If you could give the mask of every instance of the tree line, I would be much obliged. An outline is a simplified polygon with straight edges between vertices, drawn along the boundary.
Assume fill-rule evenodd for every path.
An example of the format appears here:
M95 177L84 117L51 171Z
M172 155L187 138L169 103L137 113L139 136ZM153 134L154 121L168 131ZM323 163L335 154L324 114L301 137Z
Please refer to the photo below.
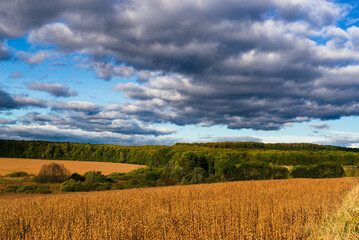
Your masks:
M92 144L33 141L0 140L0 157L29 158L40 159L71 160L127 163L147 165L149 167L136 170L129 173L114 173L106 177L116 182L122 182L123 184L104 183L98 186L81 183L81 180L75 178L63 185L67 190L71 189L122 188L184 184L205 183L227 181L246 180L283 179L294 177L320 178L325 177L340 177L344 175L343 165L359 165L359 153L335 147L310 144L268 144L247 142L233 143L214 143L176 144L172 146L149 145L143 146L127 146Z
M213 171L216 165L220 162L233 165L245 162L254 161L262 162L279 165L295 166L298 165L312 165L327 162L337 163L341 165L355 165L359 164L359 154L351 149L329 146L310 144L269 144L249 142L227 143L212 143L176 144L172 146L149 145L141 146L125 146L93 144L33 141L0 140L0 157L65 160L116 162L123 163L143 164L152 167L162 167L168 165L173 166L177 164L181 165L186 169L198 166L210 171Z

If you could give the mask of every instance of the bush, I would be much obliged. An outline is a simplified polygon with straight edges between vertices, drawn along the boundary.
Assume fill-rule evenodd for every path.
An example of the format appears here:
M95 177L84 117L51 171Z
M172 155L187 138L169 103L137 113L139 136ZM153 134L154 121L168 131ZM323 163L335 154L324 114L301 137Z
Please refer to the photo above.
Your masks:
M123 179L126 174L125 173L121 173L115 172L113 173L112 173L108 175L107 174L107 178L112 180L114 181L125 180Z
M286 167L276 166L272 166L272 179L285 179L289 178L289 171Z
M30 185L26 185L24 186L23 186L17 189L16 192L19 193L34 193L37 188L37 186Z
M79 181L84 182L85 181L85 177L77 173L73 173L68 179L72 179L76 181Z
M342 166L338 164L332 163L323 163L321 164L320 164L313 166L312 170L311 170L313 178L332 178L343 177L344 175L344 170Z
M208 183L212 183L219 182L223 181L223 180L220 174L213 174L212 176L211 174L207 180Z
M26 177L31 176L27 173L22 171L17 171L19 172L15 172L5 175L7 177Z
M192 172L188 174L184 177L182 179L181 184L193 184L204 183L205 179L204 174L205 176L206 172L203 168L197 167L195 168L194 168Z
M74 179L70 179L64 182L60 185L60 190L64 192L75 192L88 191L88 189L83 185L81 181L75 181Z
M101 172L102 171L90 171L84 174L85 180L85 182L98 183L108 182L107 181L106 175L105 177Z
M47 194L52 193L50 192L52 191L47 188L41 187L37 187L34 191L33 193L42 194Z
M291 174L293 178L310 178L312 177L311 168L308 166L297 166L292 169Z
M236 175L233 180L260 180L271 179L273 174L273 170L271 166L269 164L260 162L247 162L249 163L244 163L237 165L236 170Z
M121 184L116 184L111 186L111 190L116 190L125 189L125 186Z
M307 166L298 166L292 169L291 175L295 178L330 178L343 177L344 175L344 170L342 166L338 164L332 163L320 163L322 164Z
M12 193L16 192L19 187L17 186L9 186L11 187L7 187L6 192L8 193Z
M107 184L105 185L101 185L96 188L95 191L103 191L110 190L111 189L111 185Z
M70 172L65 168L63 164L50 163L52 164L44 165L42 166L38 175L33 179L37 182L43 183L54 182L62 182L66 180L70 174Z

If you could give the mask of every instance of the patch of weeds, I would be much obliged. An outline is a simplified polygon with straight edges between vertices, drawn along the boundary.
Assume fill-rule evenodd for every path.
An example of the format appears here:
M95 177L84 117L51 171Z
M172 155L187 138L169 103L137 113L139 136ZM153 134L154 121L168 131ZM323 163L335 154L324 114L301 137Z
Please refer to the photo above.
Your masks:
M7 177L27 177L31 176L27 173L22 171L17 171L19 172L15 172L5 175Z

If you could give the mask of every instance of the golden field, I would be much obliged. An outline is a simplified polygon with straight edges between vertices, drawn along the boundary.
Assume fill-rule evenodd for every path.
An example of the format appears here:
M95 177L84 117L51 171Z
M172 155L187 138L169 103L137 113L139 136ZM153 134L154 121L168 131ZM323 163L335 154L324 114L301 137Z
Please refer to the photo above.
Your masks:
M250 181L137 189L100 192L42 195L10 195L0 196L0 239L307 239L311 232L316 232L328 215L334 213L340 206L345 196L358 182L358 178L342 178L338 179L303 179Z
M82 174L92 170L101 171L104 175L109 174L115 172L129 172L136 169L141 168L147 166L141 165L119 163L101 162L79 161L57 160L29 159L12 158L0 158L0 175L5 175L13 172L22 171L26 172L30 174L38 174L41 167L45 164L55 163L62 164L72 173L75 172Z

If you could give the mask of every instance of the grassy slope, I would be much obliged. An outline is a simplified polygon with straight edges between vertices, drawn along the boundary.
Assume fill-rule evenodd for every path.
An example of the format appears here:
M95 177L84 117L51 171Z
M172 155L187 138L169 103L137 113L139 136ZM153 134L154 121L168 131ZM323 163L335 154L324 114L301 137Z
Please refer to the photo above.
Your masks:
M359 239L359 185L356 185L348 194L346 197L337 213L328 217L324 225L320 229L317 234L313 235L313 239L339 240L344 240Z

